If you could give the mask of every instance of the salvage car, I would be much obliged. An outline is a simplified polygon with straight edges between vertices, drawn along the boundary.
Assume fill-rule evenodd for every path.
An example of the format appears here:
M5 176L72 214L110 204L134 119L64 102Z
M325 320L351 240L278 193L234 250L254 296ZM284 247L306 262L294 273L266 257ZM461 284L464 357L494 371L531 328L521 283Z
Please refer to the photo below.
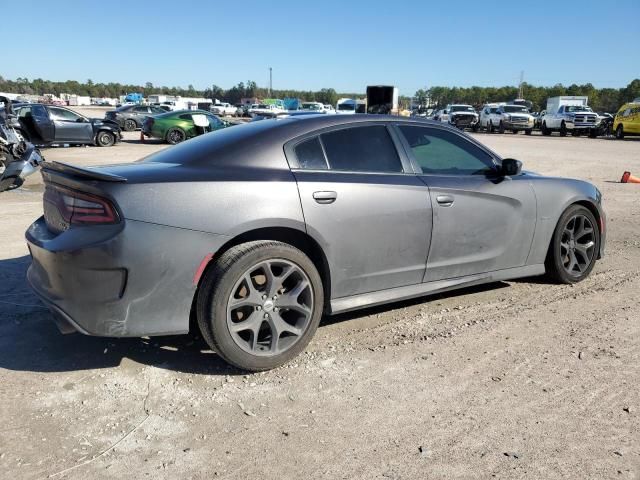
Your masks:
M139 105L126 105L105 113L105 119L107 120L116 122L120 127L126 131L132 131L141 128L146 117L165 113L167 110L155 105Z
M228 122L221 120L216 116L209 112L201 110L178 110L165 113L151 117L146 118L142 128L142 133L145 137L161 139L171 144L175 144L180 143L199 134L198 129L194 123L193 119L193 115L197 114L204 115L207 119L209 123L209 131L217 130L229 126Z
M61 144L76 145L95 145L103 147L111 146L120 141L122 137L120 128L117 123L112 121L86 117L66 108L57 106L34 103L35 104L23 104L13 109L16 115L11 124L26 139L35 145L41 147Z
M453 105L448 105L445 110L448 114L447 119L449 124L460 129L471 128L475 133L478 129L479 125L479 117L476 111L471 105L457 104Z
M635 101L623 105L618 111L613 120L613 130L617 139L623 139L627 135L640 135L640 102Z
M273 368L297 356L311 340L323 314L329 315L485 283L546 274L555 281L571 284L587 278L604 251L606 231L601 192L587 181L540 176L523 170L519 160L505 159L465 133L439 122L379 115L309 115L253 122L207 134L130 164L83 168L48 161L44 166L44 214L25 232L32 260L26 276L34 291L51 310L61 331L113 337L134 337L185 333L197 327L210 347L229 363L251 372Z

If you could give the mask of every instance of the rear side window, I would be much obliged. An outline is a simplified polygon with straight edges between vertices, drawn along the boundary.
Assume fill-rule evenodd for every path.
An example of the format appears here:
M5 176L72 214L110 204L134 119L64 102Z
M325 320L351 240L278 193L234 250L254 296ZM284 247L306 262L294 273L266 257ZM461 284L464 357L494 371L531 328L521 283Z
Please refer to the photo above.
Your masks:
M295 154L300 168L305 169L322 169L324 170L328 168L324 154L318 137L314 137L298 144L295 148Z
M180 119L187 120L192 120L192 115L190 114L183 114L179 116Z
M385 125L379 126L368 126L349 128L326 133L321 135L321 140L325 150L330 170L333 170L392 173L404 171L394 144Z
M469 141L454 133L439 129L419 126L400 126L399 129L407 141L415 159L423 173L430 174L453 175L482 175L495 171L495 166L492 157L486 152Z

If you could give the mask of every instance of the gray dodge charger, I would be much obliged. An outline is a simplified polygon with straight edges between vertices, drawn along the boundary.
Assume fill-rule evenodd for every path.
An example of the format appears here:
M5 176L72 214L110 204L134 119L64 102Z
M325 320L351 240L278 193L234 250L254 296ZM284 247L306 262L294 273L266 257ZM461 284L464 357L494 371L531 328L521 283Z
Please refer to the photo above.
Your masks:
M147 336L186 333L196 324L211 348L232 365L254 371L277 367L300 353L310 341L322 316L478 284L545 274L557 282L574 283L587 277L605 250L605 217L598 188L584 181L542 176L522 171L519 160L504 159L464 133L444 125L418 119L368 115L316 116L265 120L207 134L134 163L86 169L53 162L44 167L44 214L25 232L32 258L27 280L52 312L61 331L113 337Z

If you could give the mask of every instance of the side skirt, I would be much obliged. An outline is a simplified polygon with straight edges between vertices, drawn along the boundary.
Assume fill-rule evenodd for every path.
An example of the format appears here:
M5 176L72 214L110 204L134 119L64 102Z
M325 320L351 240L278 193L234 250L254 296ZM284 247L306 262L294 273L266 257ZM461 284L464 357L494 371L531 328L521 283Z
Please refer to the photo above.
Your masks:
M356 295L347 297L332 299L330 303L330 314L335 314L372 306L424 296L476 285L518 278L541 275L545 273L545 264L539 264L513 268L455 278L435 281Z

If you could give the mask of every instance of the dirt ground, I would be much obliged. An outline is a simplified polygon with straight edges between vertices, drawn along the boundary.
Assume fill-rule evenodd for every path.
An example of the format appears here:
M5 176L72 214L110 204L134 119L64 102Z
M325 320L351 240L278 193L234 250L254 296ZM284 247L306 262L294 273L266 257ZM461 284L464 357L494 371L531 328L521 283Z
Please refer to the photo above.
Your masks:
M196 335L145 339L108 339L59 334L43 305L30 293L24 277L29 260L22 232L42 211L42 185L39 176L31 177L24 188L0 196L0 478L38 479L43 478L168 478L423 479L428 478L639 479L640 470L640 185L617 183L624 169L640 175L640 141L481 134L477 137L504 156L519 158L530 171L592 180L603 193L609 221L607 254L587 280L575 286L552 285L540 279L503 282L324 319L308 350L291 364L267 373L248 375L226 366ZM166 146L139 142L136 132L125 134L125 142L112 148L57 148L44 151L47 159L89 165L135 160Z

